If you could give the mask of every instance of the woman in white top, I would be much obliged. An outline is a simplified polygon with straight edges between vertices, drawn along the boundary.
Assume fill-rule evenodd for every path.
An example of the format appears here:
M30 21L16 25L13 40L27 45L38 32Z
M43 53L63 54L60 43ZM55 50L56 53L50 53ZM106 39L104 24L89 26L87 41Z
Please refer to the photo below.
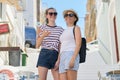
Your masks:
M76 12L73 10L65 10L63 13L65 21L66 21L67 29L65 30L64 31L60 37L61 46L59 58L60 59L59 70L60 76L60 80L77 80L77 71L79 67L79 57L78 53L81 46L81 34L80 27L76 25L77 21L78 21L78 17ZM73 33L73 28L75 27L75 37Z

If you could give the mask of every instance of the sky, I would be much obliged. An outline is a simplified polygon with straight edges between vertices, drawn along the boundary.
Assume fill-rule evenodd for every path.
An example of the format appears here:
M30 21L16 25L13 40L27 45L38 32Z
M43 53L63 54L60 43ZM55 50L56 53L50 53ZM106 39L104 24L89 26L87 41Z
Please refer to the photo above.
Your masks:
M80 26L82 34L83 37L84 35L84 23L85 25L84 20L86 12L86 4L87 0L42 0L42 5L43 7L47 7L47 8L51 7L55 8L58 13L56 21L56 25L63 27L65 30L67 28L66 25L65 21L63 17L63 11L68 9L72 9L76 11L79 17L79 20L77 24L78 25Z

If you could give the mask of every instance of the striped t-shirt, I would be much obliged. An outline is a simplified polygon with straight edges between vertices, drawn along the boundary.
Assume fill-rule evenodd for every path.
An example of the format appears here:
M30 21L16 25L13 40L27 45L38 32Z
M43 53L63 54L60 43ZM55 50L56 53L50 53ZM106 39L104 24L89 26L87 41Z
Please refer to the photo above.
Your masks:
M43 39L41 46L41 48L51 49L52 48L56 50L57 52L58 50L58 46L60 42L59 37L60 39L60 36L64 30L63 28L59 26L51 27L47 25L41 25L40 28L42 31L46 30L50 32L51 32L48 36ZM43 32L39 33L39 35L43 34L41 33Z

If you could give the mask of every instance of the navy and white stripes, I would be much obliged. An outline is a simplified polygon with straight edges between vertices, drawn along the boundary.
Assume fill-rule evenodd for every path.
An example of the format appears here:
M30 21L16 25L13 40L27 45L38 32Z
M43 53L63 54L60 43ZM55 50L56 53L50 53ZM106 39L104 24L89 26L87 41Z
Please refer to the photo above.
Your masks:
M50 35L44 38L41 45L41 48L45 48L50 49L52 48L56 50L57 52L58 50L58 46L60 42L59 37L60 39L60 36L62 33L64 29L63 28L58 26L52 27L51 27L47 25L41 25L40 28L42 31L46 30L50 32L51 32ZM39 33L39 35L43 34L41 33L43 32Z

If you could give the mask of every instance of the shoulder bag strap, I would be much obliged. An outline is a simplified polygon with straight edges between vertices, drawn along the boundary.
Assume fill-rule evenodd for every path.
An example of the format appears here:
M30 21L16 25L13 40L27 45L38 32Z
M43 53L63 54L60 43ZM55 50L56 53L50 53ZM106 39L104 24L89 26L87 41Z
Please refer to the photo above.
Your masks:
M74 25L73 32L74 38L75 40L75 27Z

